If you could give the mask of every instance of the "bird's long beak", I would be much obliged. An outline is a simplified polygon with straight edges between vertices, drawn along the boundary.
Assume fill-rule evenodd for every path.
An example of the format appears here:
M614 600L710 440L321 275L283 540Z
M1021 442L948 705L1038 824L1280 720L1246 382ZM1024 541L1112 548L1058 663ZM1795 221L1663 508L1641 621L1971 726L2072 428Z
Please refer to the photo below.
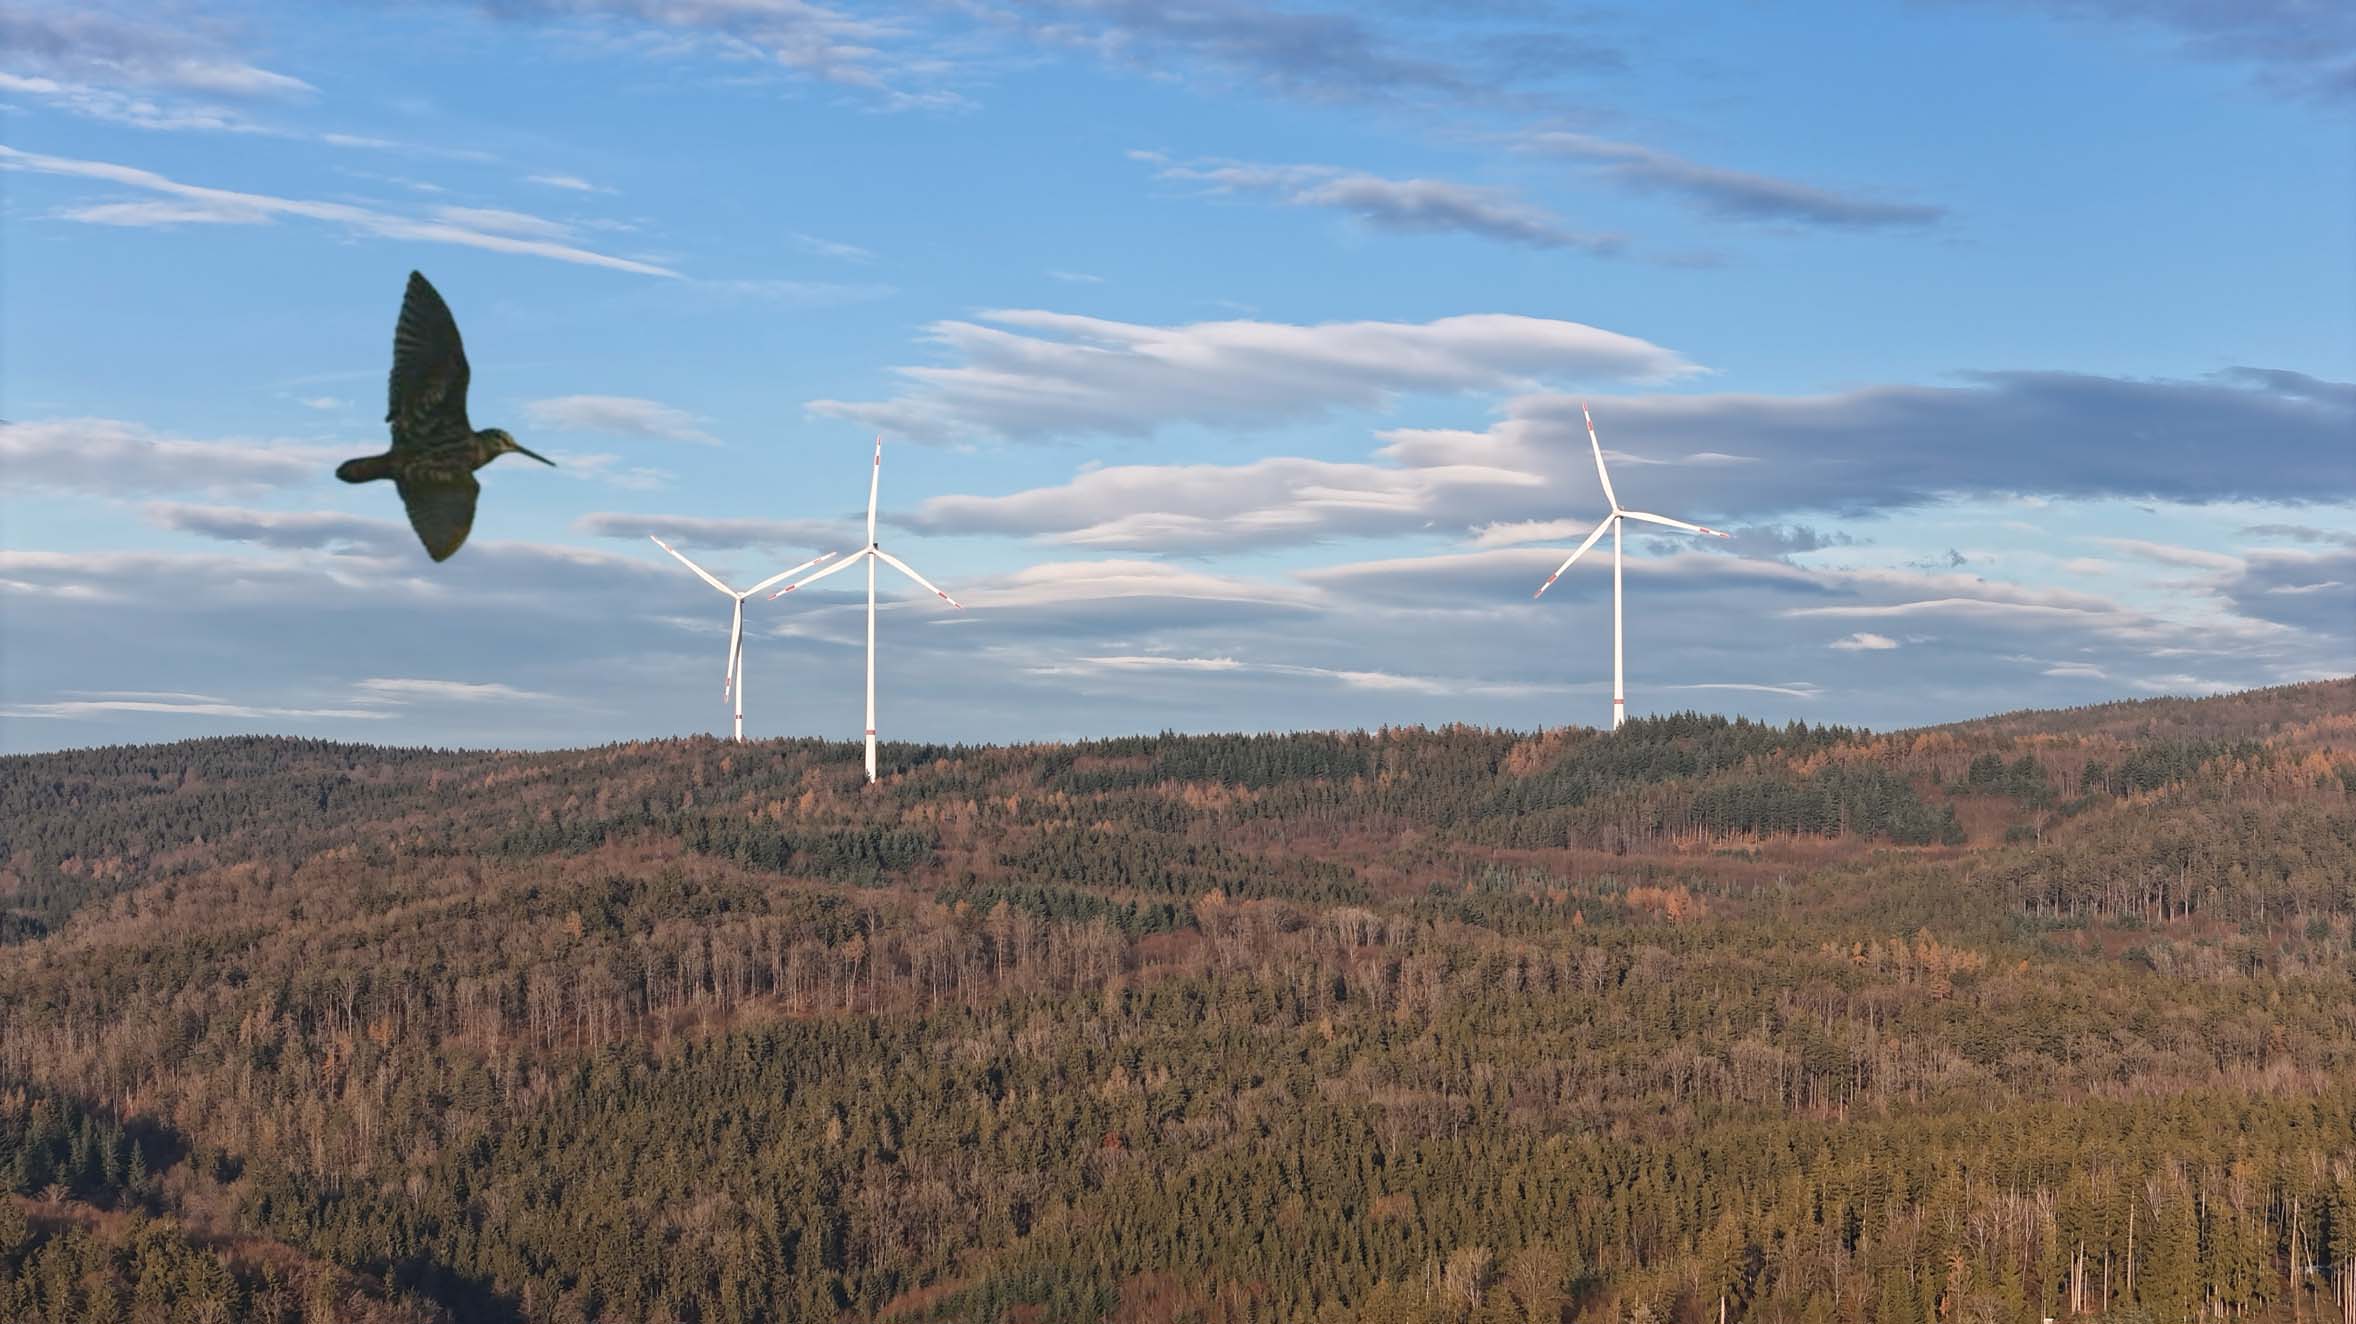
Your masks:
M516 452L555 468L555 462L516 443L514 447Z

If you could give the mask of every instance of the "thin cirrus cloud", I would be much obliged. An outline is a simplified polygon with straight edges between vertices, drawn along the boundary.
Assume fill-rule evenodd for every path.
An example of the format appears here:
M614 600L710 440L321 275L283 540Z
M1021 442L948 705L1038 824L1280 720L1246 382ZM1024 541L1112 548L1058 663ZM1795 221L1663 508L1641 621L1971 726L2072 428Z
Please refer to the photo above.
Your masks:
M1568 548L1523 546L1422 555L1394 556L1298 571L1296 578L1319 589L1365 602L1439 609L1457 607L1492 610L1535 603L1534 592L1563 558ZM1745 590L1761 596L1785 594L1815 599L1827 593L1823 572L1770 561L1754 561L1693 550L1666 556L1631 555L1622 568L1632 594L1653 593L1662 585L1683 595L1702 590ZM1609 593L1610 557L1585 559L1548 594L1546 604Z
M1573 132L1541 131L1523 135L1515 144L1524 151L1596 165L1608 179L1630 190L1667 194L1708 215L1733 220L1785 222L1840 229L1920 228L1936 224L1947 216L1946 208L1927 204L1873 199L1766 175L1708 165L1651 148Z
M119 211L78 218L114 224L164 225L189 222L200 212L213 223L259 225L287 218L312 220L363 236L456 245L674 279L680 273L658 265L601 253L558 241L497 232L444 219L407 217L353 204L294 199L187 184L144 169L119 164L44 155L0 145L0 169L97 180L159 194L175 200L175 207L151 212Z
M815 256L836 260L860 262L872 260L874 252L859 246L796 231L787 233L785 237L798 248Z
M146 130L168 132L261 133L265 128L243 114L217 105L190 103L176 99L160 100L145 91L132 91L40 75L26 76L0 71L0 94L31 99L51 108L85 118Z
M0 715L16 718L89 719L129 715L223 719L378 721L414 716L395 710L413 704L476 704L488 702L543 702L556 697L495 682L467 682L420 678L368 678L352 684L351 706L299 707L244 702L222 696L184 692L118 691L67 691L61 700L0 706Z
M396 521L329 512L272 511L238 507L159 501L146 503L142 513L151 525L171 531L189 533L220 541L240 542L280 549L323 549L350 547L380 552L402 550L414 536L406 525Z
M1044 542L1084 547L1147 549L1181 554L1302 543L1355 535L1373 536L1421 523L1430 509L1472 504L1499 492L1541 486L1537 475L1476 464L1402 470L1294 457L1277 457L1238 466L1127 465L1093 468L1064 484L998 497L955 495L934 498L894 522L921 532L1029 536Z
M699 427L694 416L683 410L645 398L586 394L533 400L524 405L527 415L537 426L650 440L718 445L720 439Z
M317 90L300 78L255 66L200 40L201 25L132 20L89 5L61 6L23 5L0 11L0 49L18 61L85 80L232 97L300 97Z
M1593 521L1580 519L1500 521L1479 525L1474 529L1470 544L1477 549L1484 549L1580 539L1593 529Z
M565 240L574 236L575 227L569 223L509 209L470 207L444 205L433 208L432 215L438 220L473 230L532 239Z
M1214 161L1177 165L1152 152L1131 152L1132 158L1159 166L1158 179L1202 185L1214 193L1266 195L1285 205L1339 211L1383 231L1408 234L1462 234L1539 248L1576 249L1599 255L1616 255L1627 247L1624 235L1578 231L1553 214L1500 189L1425 178L1391 178L1329 165Z
M1263 661L1246 661L1231 657L1148 655L1081 656L1064 663L1036 667L1037 675L1082 677L1160 672L1206 673L1251 678L1293 679L1332 683L1351 689L1442 697L1470 695L1517 697L1570 692L1571 687L1560 683L1487 681L1456 676L1417 675L1377 670L1349 669Z
M127 714L184 716L206 718L380 720L396 715L388 711L362 707L336 708L306 708L256 705L236 702L214 696L188 695L163 698L111 698L71 699L0 706L0 716L22 719L76 719Z
M2356 96L2356 10L2328 0L2025 0L2001 0L2012 7L2045 10L2107 29L2125 21L2174 32L2194 57L2257 68L2261 85L2294 97L2343 101Z
M1251 85L1287 97L1318 103L1370 103L1444 99L1448 105L1533 103L1532 87L1627 68L1625 53L1593 32L1569 29L1590 24L1595 12L1547 13L1538 30L1492 27L1471 39L1425 21L1441 10L1428 6L1270 6L1233 0L1202 0L1177 6L1145 0L1034 0L993 16L998 26L1043 47L1088 53L1117 66L1149 70L1157 76L1201 74ZM1538 11L1517 5L1456 6L1446 12L1461 23L1516 22Z
M756 518L593 512L576 517L572 526L576 532L596 537L637 540L652 536L694 547L720 550L833 548L855 533L849 521L760 519Z
M961 94L938 83L954 64L932 48L923 25L876 13L855 13L804 0L733 0L727 3L658 3L647 0L497 0L482 7L490 14L504 19L618 25L669 35L664 40L635 43L666 55L701 53L742 65L748 53L772 69L867 96L873 104L889 110L955 109L967 104Z
M2139 559L2182 568L2217 571L2237 571L2246 564L2241 557L2208 549L2196 548L2147 540L2097 536L2090 536L2084 540Z
M422 701L466 703L534 701L552 700L555 696L495 682L470 682L425 678L377 678L359 680L353 687L362 702L400 704Z
M1890 651L1900 647L1899 642L1885 635L1871 632L1857 632L1833 641L1827 645L1831 649L1842 651Z
M1345 6L1276 8L1237 0L1200 0L1179 6L1139 0L1030 0L1016 6L965 6L901 16L878 9L849 10L815 3L651 3L647 0L497 0L487 11L507 19L630 28L640 39L631 43L665 58L699 55L744 66L748 54L773 71L846 90L886 110L962 110L971 104L959 85L978 80L1004 61L1006 44L1027 47L1017 57L1033 61L1036 52L1065 52L1161 76L1246 84L1290 98L1323 103L1376 102L1445 97L1453 104L1525 100L1527 87L1626 68L1625 54L1591 32L1564 30L1585 17L1550 15L1541 30L1488 29L1469 41L1411 9L1386 12ZM1523 16L1520 6L1462 11L1475 24Z
M611 191L576 175L557 173L537 173L526 176L526 182L567 191L585 193Z
M1241 320L1166 326L1135 324L1039 310L1000 310L931 325L927 336L960 360L952 365L895 368L910 387L895 399L877 402L811 401L811 413L849 419L924 440L980 435L1023 440L1092 435L1144 436L1176 423L1251 428L1313 418L1341 408L1379 408L1401 394L1526 390L1545 380L1669 381L1702 371L1682 355L1647 341L1575 322L1502 314L1455 316L1424 323L1351 322L1304 325Z

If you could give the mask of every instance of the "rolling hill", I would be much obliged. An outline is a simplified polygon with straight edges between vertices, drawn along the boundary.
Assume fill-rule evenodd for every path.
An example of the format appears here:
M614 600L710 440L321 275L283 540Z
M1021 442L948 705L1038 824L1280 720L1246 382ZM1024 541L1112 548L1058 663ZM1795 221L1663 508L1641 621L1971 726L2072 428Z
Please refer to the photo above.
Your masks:
M2036 713L1895 733L1665 716L1622 729L1143 737L1050 747L885 747L886 781L869 789L848 744L672 740L547 753L432 751L244 737L0 759L0 1187L0 1318L802 1321L807 1320L1855 1320L1899 1324L2062 1317L2356 1317L2356 679L2231 695Z

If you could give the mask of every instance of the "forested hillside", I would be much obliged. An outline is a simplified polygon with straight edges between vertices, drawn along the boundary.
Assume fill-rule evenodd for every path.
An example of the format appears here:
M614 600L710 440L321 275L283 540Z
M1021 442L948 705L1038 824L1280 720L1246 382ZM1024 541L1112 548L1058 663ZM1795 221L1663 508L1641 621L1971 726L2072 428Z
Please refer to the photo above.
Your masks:
M397 750L256 737L0 759L0 1320L757 1321L1717 1321L2356 1320L2356 680L2222 697L2027 714L1898 734L1674 716L1598 731L1411 730L992 748L885 746L886 781L865 787L854 747L814 742L663 741L543 754Z

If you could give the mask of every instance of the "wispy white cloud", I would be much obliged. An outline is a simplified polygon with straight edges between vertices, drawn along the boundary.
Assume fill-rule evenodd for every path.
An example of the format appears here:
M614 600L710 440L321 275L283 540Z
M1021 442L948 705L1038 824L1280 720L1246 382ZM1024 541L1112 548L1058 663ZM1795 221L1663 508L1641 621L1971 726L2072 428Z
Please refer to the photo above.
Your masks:
M84 223L120 226L130 228L164 228L185 224L266 224L269 219L268 213L254 208L222 203L156 200L82 205L62 209L56 214L62 219Z
M1207 622L1237 623L1276 618L1308 619L1320 611L1324 596L1316 589L1146 560L1107 560L1042 563L959 587L944 581L971 610L951 622L964 630L1033 631L1103 637L1136 628L1157 629ZM853 598L847 593L840 599L849 607Z
M2130 679L2129 684L2138 689L2153 693L2187 695L2210 695L2228 693L2247 686L2232 680L2200 677L2180 673Z
M561 242L490 231L446 220L406 217L348 203L301 200L186 184L145 169L111 163L51 156L0 145L0 168L101 181L162 194L179 200L183 208L211 212L205 219L220 223L267 224L281 217L307 219L338 227L348 233L421 242L449 244L663 277L678 277L677 272L663 266L605 254ZM191 218L182 215L153 218L149 223L174 224ZM102 217L106 223L127 224L123 212Z
M384 710L361 707L288 707L247 704L201 697L193 699L116 699L70 700L0 705L0 716L23 719L85 719L126 714L253 719L302 719L383 720L394 715Z
M381 721L412 717L398 709L415 704L543 703L557 696L497 683L404 678L369 678L352 685L351 706L291 706L246 702L220 696L182 692L126 691L66 691L68 697L52 701L0 706L0 716L67 720L108 718L129 715L210 718L302 720L308 719Z
M609 192L613 190L604 188L578 176L558 173L536 173L525 176L526 182L574 192Z
M1043 675L1074 675L1168 671L1246 677L1277 677L1329 682L1348 689L1445 697L1464 696L1510 697L1570 693L1575 687L1558 683L1500 681L1325 667L1265 661L1243 661L1230 657L1139 655L1079 656L1064 662L1043 664L1033 669Z
M1201 184L1218 193L1251 193L1271 197L1287 205L1340 211L1376 228L1397 233L1428 234L1458 233L1541 248L1574 248L1597 254L1616 254L1627 246L1623 235L1578 231L1550 212L1500 189L1427 178L1391 178L1331 165L1216 161L1184 164L1168 163L1154 153L1131 153L1161 167L1157 178Z
M507 209L449 206L433 207L432 214L436 219L475 230L537 239L568 240L575 234L575 227L570 223Z
M2126 21L2174 32L2193 56L2256 68L2261 85L2292 97L2343 102L2356 96L2356 22L2345 6L2304 0L2232 0L2216 4L2198 0L2010 0L2017 7L2047 10L2107 27Z
M811 281L779 278L723 278L692 281L695 289L708 291L715 295L797 307L822 307L866 302L890 297L898 291L890 284Z
M1827 646L1835 650L1846 651L1884 651L1900 648L1898 641L1887 636L1870 632L1858 632L1833 641Z
M824 258L849 261L869 261L875 256L871 251L860 246L826 239L805 233L789 231L785 237L802 251Z
M1929 226L1945 218L1945 208L1919 203L1886 201L1846 194L1770 176L1706 165L1647 147L1572 132L1544 131L1524 135L1515 142L1523 150L1598 165L1608 179L1632 190L1669 193L1708 214L1730 219L1791 222L1823 227L1857 229Z
M467 682L439 679L413 678L369 678L356 682L353 687L362 702L393 704L424 702L462 703L550 701L558 696L494 682Z
M651 492L666 489L677 476L670 471L657 467L629 463L623 456L607 452L560 451L553 451L552 457L560 463L558 472L569 479L594 482L629 491Z
M2241 569L2245 563L2241 557L2209 550L2139 539L2092 536L2084 540L2145 560L2177 567L2230 572Z
M807 0L504 0L488 11L502 17L634 26L639 31L672 34L661 43L639 45L665 55L699 53L723 59L739 67L765 68L859 94L872 106L886 110L951 110L966 105L964 96L942 83L956 65L931 49L926 27L886 14L835 8Z
M42 76L24 76L0 72L0 94L30 99L45 106L90 119L151 131L253 133L266 132L265 127L238 111L176 99L159 99L146 93Z
M314 445L284 441L228 440L202 441L165 435L138 423L100 417L0 423L0 469L13 487L108 496L254 490L295 486L318 480L346 455Z
M701 428L689 412L656 401L635 397L599 395L575 395L528 401L524 409L534 423L543 427L633 437L640 439L718 445L719 439Z
M837 548L857 535L852 522L810 519L794 520L605 512L593 512L576 517L572 526L575 531L595 537L637 539L653 536L692 547L722 549Z
M1146 549L1167 552L1227 550L1398 530L1435 506L1473 503L1481 496L1539 484L1535 475L1472 464L1405 471L1284 456L1237 466L1130 465L1091 468L1062 485L998 497L954 495L929 499L913 514L895 517L895 522L922 531L1015 534L1072 546ZM1483 546L1530 539L1500 538Z
M87 5L55 6L16 5L0 12L0 50L35 66L95 80L230 97L307 97L317 90L301 78L259 67L202 40L203 26L157 18L141 20L121 16Z
M1533 85L1622 67L1625 57L1597 37L1578 30L1583 19L1570 13L1548 13L1543 23L1461 39L1413 21L1414 6L1268 6L1236 0L1199 0L1182 6L1121 0L1035 0L1018 7L983 11L999 26L1048 48L1082 51L1125 69L1216 84L1240 82L1313 102L1435 101L1453 108L1478 103L1519 104ZM1460 6L1452 11L1476 21L1536 13L1524 5Z
M405 522L329 512L293 512L157 501L144 505L144 518L157 527L215 539L278 548L326 548L349 546L378 550L405 548L413 536Z
M1593 521L1576 519L1529 520L1478 525L1471 544L1477 548L1503 547L1583 538L1593 527Z
M1666 691L1699 690L1713 690L1764 693L1799 699L1816 699L1822 696L1822 688L1810 682L1796 682L1785 684L1775 684L1744 682L1692 682L1664 684L1656 687Z
M1019 440L1092 434L1145 435L1178 423L1247 428L1312 418L1336 409L1381 407L1400 394L1523 390L1547 380L1667 381L1701 371L1683 356L1650 342L1575 322L1504 314L1456 316L1425 323L1357 322L1304 325L1250 321L1144 325L1038 310L983 311L976 320L935 322L927 334L962 360L953 366L896 368L912 387L896 399L880 402L812 401L809 409L923 439L985 434Z

